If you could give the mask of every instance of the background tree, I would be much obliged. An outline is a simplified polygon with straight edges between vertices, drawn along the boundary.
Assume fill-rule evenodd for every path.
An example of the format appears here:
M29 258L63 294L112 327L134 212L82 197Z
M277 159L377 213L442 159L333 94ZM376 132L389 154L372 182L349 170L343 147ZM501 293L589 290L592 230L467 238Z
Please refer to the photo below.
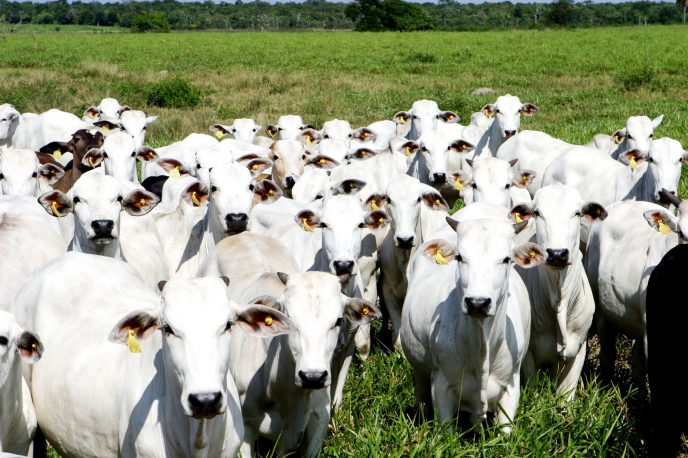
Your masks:
M688 0L677 0L677 4L682 7L683 11L683 24L687 23L686 22L686 11L688 7Z

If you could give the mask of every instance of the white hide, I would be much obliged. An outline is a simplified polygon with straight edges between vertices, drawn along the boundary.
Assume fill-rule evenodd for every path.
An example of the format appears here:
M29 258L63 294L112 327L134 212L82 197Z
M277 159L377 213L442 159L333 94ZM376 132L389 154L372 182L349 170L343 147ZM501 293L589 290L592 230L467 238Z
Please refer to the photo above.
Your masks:
M279 118L277 125L268 125L267 132L271 138L279 140L296 140L306 128L313 128L313 126L309 124L304 124L301 117L296 115L286 115Z
M663 114L653 120L645 116L636 116L628 118L625 127L615 132L612 136L601 134L595 135L592 141L586 144L586 147L593 148L611 155L614 159L618 159L619 153L633 149L638 149L642 151L648 152L654 136L654 131L661 123L663 119Z
M255 139L257 134L262 128L262 126L257 125L253 119L241 118L239 119L235 119L234 123L230 126L219 124L212 125L209 129L219 139L228 134L232 136L235 140L246 143L252 144Z
M485 202L509 208L518 203L532 201L527 187L535 177L535 173L528 170L517 170L511 163L492 157L474 161L467 160L471 172L461 171L451 176L455 188L461 188L461 195L466 206L470 205L475 202Z
M459 121L459 117L455 112L449 111L440 111L436 102L427 100L421 100L413 103L412 108L408 111L398 112L394 117L394 122L397 123L397 134L412 140L418 139L425 133L431 129L436 128L439 122L448 123L455 123Z
M65 174L62 169L52 164L40 164L35 152L27 149L7 149L0 154L0 190L2 195L32 196L37 197L46 192L52 190L50 185L58 181Z

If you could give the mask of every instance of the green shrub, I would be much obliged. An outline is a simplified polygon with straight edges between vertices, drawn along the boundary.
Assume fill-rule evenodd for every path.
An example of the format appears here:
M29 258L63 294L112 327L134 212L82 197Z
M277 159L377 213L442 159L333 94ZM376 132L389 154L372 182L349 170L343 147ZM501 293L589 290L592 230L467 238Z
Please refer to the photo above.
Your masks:
M197 107L202 101L201 90L182 77L175 77L173 78L168 78L156 83L149 83L143 87L147 105L153 106L171 108L176 108Z
M619 74L617 77L617 81L622 85L626 91L636 91L642 86L649 84L654 79L654 68L647 66L643 66L643 67L631 69Z
M165 33L170 33L170 26L166 19L159 13L152 13L142 12L132 21L131 28L132 33L144 33L148 32Z

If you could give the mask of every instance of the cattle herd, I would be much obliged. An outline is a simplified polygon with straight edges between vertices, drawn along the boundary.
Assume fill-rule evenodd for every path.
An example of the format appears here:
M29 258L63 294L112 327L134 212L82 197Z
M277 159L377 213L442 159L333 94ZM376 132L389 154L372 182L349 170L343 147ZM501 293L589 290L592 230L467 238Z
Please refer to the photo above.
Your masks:
M20 113L8 103L0 107L0 455L43 453L47 441L64 457L148 456L205 457L255 456L260 437L275 443L277 455L317 456L323 445L332 409L340 408L349 366L356 353L366 359L371 348L370 323L384 317L391 322L393 346L413 367L417 405L428 417L447 422L463 412L477 429L491 413L506 435L512 429L522 387L542 370L556 383L564 404L575 397L592 322L599 336L602 376L613 377L617 333L634 340L633 379L644 390L649 358L678 338L662 336L667 322L651 315L653 302L665 308L688 254L673 248L688 240L688 205L676 195L682 167L688 156L677 140L652 137L664 118L632 117L612 136L598 134L586 146L572 145L541 132L519 131L521 116L535 116L539 107L505 94L472 115L468 125L460 125L458 115L425 99L385 120L354 130L346 120L328 121L318 130L297 116L283 116L262 135L253 119L239 119L155 150L144 146L146 127L158 118L106 98L81 117L54 109L41 114ZM650 362L650 382L661 386L666 405L677 382ZM666 444L676 445L676 428L663 428ZM448 212L460 198L465 206L450 217Z

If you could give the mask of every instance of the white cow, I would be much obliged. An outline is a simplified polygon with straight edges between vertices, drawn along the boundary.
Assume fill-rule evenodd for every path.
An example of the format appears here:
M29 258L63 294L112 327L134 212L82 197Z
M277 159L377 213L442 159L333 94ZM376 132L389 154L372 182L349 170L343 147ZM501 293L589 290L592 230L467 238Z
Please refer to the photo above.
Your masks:
M192 133L184 139L178 142L173 143L167 146L158 148L155 150L159 157L178 160L190 173L194 174L194 169L196 165L195 158L197 152L218 144L218 141L213 137L209 135ZM168 172L154 163L144 161L141 173L143 181L150 176L168 175Z
M273 161L272 174L272 179L288 197L291 195L291 190L294 186L296 182L303 173L307 161L307 157L304 145L300 142L293 140L278 140L272 145L269 159Z
M119 120L122 113L127 110L131 110L131 108L127 106L121 106L117 100L113 98L103 98L98 107L94 106L89 107L84 113L82 119L87 122L94 122L102 120L104 121L108 121L115 123Z
M602 374L608 380L612 379L616 354L615 339L618 331L635 340L632 361L632 377L639 389L645 390L647 343L645 321L645 310L648 280L655 267L668 251L678 244L687 243L688 225L688 204L671 195L672 203L678 207L678 217L661 206L647 202L623 202L611 209L604 223L593 227L586 255L585 266L597 304L596 325L600 341L600 358Z
M326 434L330 416L330 394L328 388L337 378L335 351L341 344L341 336L348 328L366 324L380 316L379 312L371 303L361 299L353 299L341 294L339 279L329 273L313 272L301 273L285 246L271 238L249 233L245 233L222 241L211 254L202 274L214 276L220 273L231 277L230 294L243 301L260 303L283 312L290 318L294 330L287 336L276 337L270 341L259 341L250 337L236 335L231 347L230 370L239 391L246 432L241 456L253 456L254 443L260 437L265 437L277 444L277 454L281 456L294 451L305 457L315 457L319 453Z
M173 280L163 285L161 297L145 285L134 268L121 261L78 253L68 253L40 269L16 298L27 327L38 331L49 351L31 372L31 389L40 427L50 444L63 456L235 457L238 453L244 431L236 387L227 375L233 335L237 326L245 333L271 337L289 331L288 318L279 312L260 305L241 306L227 297L226 279L213 278ZM78 280L81 287L56 295L55 291L66 273ZM262 320L268 315L274 318L273 326L266 326Z
M133 137L124 131L119 131L106 135L102 148L90 150L103 158L104 173L113 177L135 183L139 183L137 171L137 161L146 162L150 162L159 158L156 151L148 147L137 145Z
M459 117L454 111L440 111L436 102L427 100L421 100L413 103L412 108L408 111L401 111L395 114L393 120L397 125L397 135L413 140L417 140L425 133L431 129L435 129L440 121L444 123L458 123Z
M25 148L25 136L27 128L27 123L24 118L14 106L8 103L0 105L0 150L4 150L8 148Z
M97 131L101 131L101 128L95 126L90 122L83 121L73 114L55 109L51 109L37 116L31 120L27 127L25 141L23 145L16 145L19 147L37 151L43 146L55 141L62 142L68 142L76 131L83 129L88 130L93 133Z
M534 385L538 368L546 370L549 376L557 382L557 391L567 395L568 401L573 399L586 356L587 336L595 309L595 303L588 280L583 268L583 255L579 249L580 229L580 219L585 218L591 221L606 219L607 211L600 205L593 202L584 202L576 189L556 183L538 190L532 203L520 204L512 209L511 214L518 214L524 220L534 218L537 244L545 249L547 256L545 262L532 269L524 270L522 275L529 292L532 311L532 321L530 345L522 367L522 375Z
M53 164L40 164L35 152L27 149L7 149L0 154L0 187L3 195L39 196L52 189L50 185L55 183L65 174L64 170Z
M144 147L146 130L149 125L158 119L158 116L147 116L146 112L138 110L126 110L121 113L118 126L121 131L131 136L136 147L139 148Z
M648 152L654 135L654 131L662 122L664 115L661 115L653 120L645 116L637 116L628 118L626 122L625 128L618 130L611 136L603 134L599 134L594 136L593 140L585 145L586 147L593 148L611 155L616 160L619 154L628 150L637 149Z
M527 291L521 279L512 268L513 263L526 267L536 267L547 255L542 248L531 243L515 247L514 236L526 223L514 225L507 222L481 219L458 222L448 218L448 222L456 229L458 245L439 239L428 241L419 248L413 261L414 266L402 315L401 340L404 353L414 370L416 398L430 419L436 409L438 421L445 422L454 418L459 410L469 412L472 425L482 424L490 411L494 413L498 422L508 434L517 411L520 395L520 368L528 347L530 328L530 305Z
M465 205L469 205L475 202L486 202L510 208L514 205L521 202L531 202L531 197L526 187L534 180L536 174L528 170L516 170L515 165L518 160L505 161L490 156L480 160L473 161L469 159L467 162L472 172L462 171L452 174L452 179L455 189L460 190Z
M279 118L277 125L268 125L267 132L271 138L276 138L279 140L296 140L305 129L314 129L314 126L310 124L304 124L301 117L296 115L286 115Z
M212 125L209 129L219 139L228 134L232 136L235 140L250 144L252 144L255 139L257 134L262 128L262 126L256 124L253 119L241 118L235 119L234 123L230 126L219 124Z
M4 311L0 310L0 404L3 410L0 416L0 457L6 453L27 454L34 436L37 425L36 416L29 388L22 376L22 361L32 364L40 360L44 349L42 342L35 333L23 329L17 323L13 315Z

